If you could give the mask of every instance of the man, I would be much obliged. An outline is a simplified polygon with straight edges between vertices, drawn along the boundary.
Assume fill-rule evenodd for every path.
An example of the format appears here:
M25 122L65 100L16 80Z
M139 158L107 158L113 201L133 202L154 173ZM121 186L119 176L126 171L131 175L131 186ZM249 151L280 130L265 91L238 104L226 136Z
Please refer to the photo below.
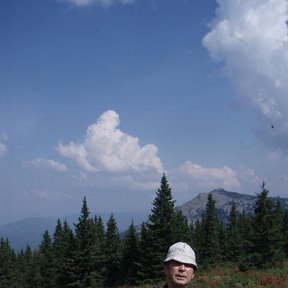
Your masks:
M191 247L186 243L182 242L178 242L169 247L167 255L164 261L164 271L166 279L166 282L163 288L180 288L188 287L189 282L194 278L197 267L195 253Z

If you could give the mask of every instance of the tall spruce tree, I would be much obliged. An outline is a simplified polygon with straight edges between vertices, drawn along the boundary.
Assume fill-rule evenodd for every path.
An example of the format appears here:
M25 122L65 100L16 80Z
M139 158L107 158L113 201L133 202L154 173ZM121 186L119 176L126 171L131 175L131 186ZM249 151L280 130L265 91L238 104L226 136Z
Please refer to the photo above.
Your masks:
M160 281L163 277L163 260L168 249L171 244L173 244L174 237L173 232L173 228L172 224L175 216L174 207L174 201L172 197L171 189L168 183L165 173L161 178L160 187L156 192L156 196L152 204L151 214L149 216L149 220L147 224L148 232L151 238L149 255L145 255L150 259L150 269L148 277L155 281Z
M115 219L113 214L111 214L111 215L107 222L107 228L105 236L105 246L106 258L106 262L105 264L106 268L105 287L116 287L118 283L120 260L120 249L121 241L117 225L116 219Z
M121 283L123 286L123 284L131 286L135 286L137 282L137 271L138 267L137 265L139 257L139 238L134 224L132 221L132 223L129 227L128 231L125 233L124 238L122 242L122 249L120 267L120 277Z
M75 256L76 264L75 266L78 279L77 280L79 288L90 287L97 287L95 282L97 281L98 277L96 268L97 252L97 235L94 228L93 221L89 215L90 213L88 207L87 202L85 197L82 204L81 213L78 222L75 226L76 245L77 245Z
M231 208L229 215L227 228L226 233L226 249L224 249L226 252L226 260L233 262L238 262L241 254L242 238L241 240L238 224L238 215L235 202L233 199L232 203Z
M100 215L98 218L96 215L94 218L94 225L96 233L97 241L96 258L96 262L95 262L97 270L97 287L104 287L106 271L106 266L105 268L106 263L106 259L105 246L106 248L105 241L105 230L103 221Z
M40 286L44 288L54 288L55 286L55 273L56 275L55 266L55 262L56 264L54 250L52 246L52 241L50 236L48 230L46 230L43 235L43 238L40 245L37 255L38 262L41 278Z
M253 219L252 255L251 259L253 267L260 268L267 268L272 266L279 261L279 250L281 243L279 240L279 230L277 221L275 221L275 216L273 204L271 200L268 197L269 190L266 187L264 182L261 187L261 192L257 195L257 199L255 205L255 215Z
M58 219L57 222L54 233L53 238L53 248L55 256L55 286L56 288L65 287L64 273L63 256L65 247L64 236L63 228L60 219Z
M64 285L59 287L77 287L79 279L78 268L78 250L79 248L77 240L75 235L74 234L67 221L65 220L63 224L63 228L64 246L63 254L61 254L61 263L63 266L62 271L64 272L63 275Z
M221 253L219 240L220 232L220 227L219 220L216 213L215 202L211 193L209 193L207 199L206 207L203 218L203 239L205 244L205 248L203 250L203 263L210 266L218 262L221 258Z
M53 237L53 247L56 259L55 258L56 263L55 283L55 287L58 288L69 287L69 284L73 283L77 277L74 273L74 261L75 263L74 254L76 249L75 238L72 230L66 220L64 220L63 225L58 218Z
M156 191L156 196L152 204L153 206L150 214L148 218L147 227L148 238L150 238L149 251L147 251L146 258L150 259L149 274L147 277L154 281L160 281L163 277L163 260L168 249L175 241L184 240L188 240L188 235L189 227L186 220L181 213L175 212L175 208L174 206L175 200L173 200L172 193L165 174L161 177L160 188Z

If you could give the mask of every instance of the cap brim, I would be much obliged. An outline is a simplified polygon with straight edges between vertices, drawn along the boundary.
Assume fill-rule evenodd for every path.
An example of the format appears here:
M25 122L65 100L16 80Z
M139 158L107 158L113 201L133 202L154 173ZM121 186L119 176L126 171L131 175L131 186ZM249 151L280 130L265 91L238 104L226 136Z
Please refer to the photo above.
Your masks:
M196 268L197 266L196 261L190 257L188 257L184 255L174 255L172 256L173 255L169 256L164 260L164 263L169 261L173 260L183 263L187 264L191 264L195 266Z

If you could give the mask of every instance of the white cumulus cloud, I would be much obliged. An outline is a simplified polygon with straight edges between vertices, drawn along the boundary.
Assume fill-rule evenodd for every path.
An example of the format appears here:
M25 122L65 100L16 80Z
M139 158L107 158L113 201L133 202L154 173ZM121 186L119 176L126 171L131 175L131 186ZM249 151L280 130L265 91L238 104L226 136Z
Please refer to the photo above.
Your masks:
M88 127L86 135L82 143L77 143L71 142L68 144L59 143L57 150L62 156L70 158L76 161L76 162L83 171L90 172L107 172L124 173L152 171L159 173L163 171L161 160L157 155L158 149L154 144L148 144L141 147L138 138L131 136L117 128L120 123L119 116L114 110L108 110L102 114L96 122Z
M287 27L288 15L288 0L217 0L218 5L215 18L211 24L211 31L204 36L203 40L203 44L208 50L212 58L222 64L225 75L230 78L241 97L246 97L255 108L256 106L268 128L267 122L274 125L276 129L262 132L266 138L273 138L273 144L288 152L288 96L287 92L288 86L288 31Z
M115 4L131 4L135 2L135 0L60 0L63 2L69 3L74 5L76 6L83 7L92 5L96 5L109 6Z
M42 159L38 158L40 159L33 160L29 162L29 164L35 166L33 167L42 168L49 168L58 171L67 171L67 168L65 164L63 164L51 159Z
M187 187L196 187L208 189L213 189L221 187L228 190L238 189L240 186L239 180L236 171L229 167L225 166L218 168L210 168L204 167L198 164L192 163L191 161L187 161L181 166L175 170L170 173L173 180L177 186L186 183Z

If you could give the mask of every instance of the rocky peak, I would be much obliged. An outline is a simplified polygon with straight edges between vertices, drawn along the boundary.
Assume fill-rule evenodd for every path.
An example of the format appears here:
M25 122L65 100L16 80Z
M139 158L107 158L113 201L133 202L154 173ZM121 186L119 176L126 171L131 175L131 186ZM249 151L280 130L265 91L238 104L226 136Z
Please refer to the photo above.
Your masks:
M233 201L235 202L237 211L242 213L243 211L245 214L252 215L254 212L254 205L258 195L253 196L251 195L242 194L235 192L226 191L226 190L222 188L218 188L213 190L209 192L199 193L196 197L180 206L176 207L176 210L182 210L183 215L187 217L189 223L194 223L198 219L200 220L206 207L208 195L211 193L215 202L215 207L218 215L220 219L226 224L230 213ZM276 199L280 199L283 206L288 210L288 199L284 198L277 198L270 197L271 200L276 201Z

